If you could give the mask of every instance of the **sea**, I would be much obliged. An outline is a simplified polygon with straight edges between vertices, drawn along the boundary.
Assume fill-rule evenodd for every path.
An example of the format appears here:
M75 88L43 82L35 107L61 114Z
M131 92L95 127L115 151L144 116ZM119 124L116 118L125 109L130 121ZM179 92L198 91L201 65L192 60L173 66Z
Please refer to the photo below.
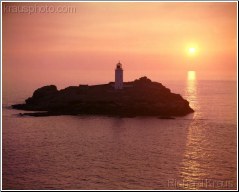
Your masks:
M168 190L183 189L187 190L198 189L215 189L226 190L237 189L237 81L215 81L189 79L182 81L162 81L161 83L167 87L173 92L181 94L188 101L195 112L186 116L173 119L160 119L156 117L143 117L125 118L101 116L64 116L38 117L18 116L22 111L10 109L12 104L23 103L26 98L32 95L33 90L21 89L3 89L2 124L2 188L16 190L124 190Z

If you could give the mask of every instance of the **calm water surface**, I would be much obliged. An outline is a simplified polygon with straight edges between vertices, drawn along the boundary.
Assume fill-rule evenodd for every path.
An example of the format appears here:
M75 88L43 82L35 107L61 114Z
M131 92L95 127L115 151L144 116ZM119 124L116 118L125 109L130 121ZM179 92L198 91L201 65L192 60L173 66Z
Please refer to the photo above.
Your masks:
M3 189L236 189L237 181L236 137L237 131L236 104L236 82L230 81L199 81L190 78L186 82L161 82L174 92L182 94L189 102L196 112L187 116L173 120L166 120L155 118L115 118L96 116L69 116L47 117L21 117L17 115L20 111L12 110L8 106L14 103L23 102L25 98L32 94L32 90L23 92L3 90L3 146L2 151L3 159Z

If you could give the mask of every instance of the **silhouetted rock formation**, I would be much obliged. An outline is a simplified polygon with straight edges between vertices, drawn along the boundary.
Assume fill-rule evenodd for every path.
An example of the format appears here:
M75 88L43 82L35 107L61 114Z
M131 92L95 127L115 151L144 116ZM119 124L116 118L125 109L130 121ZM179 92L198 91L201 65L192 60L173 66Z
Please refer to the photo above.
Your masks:
M27 115L37 116L60 115L96 114L97 115L124 116L130 117L131 116L160 116L166 118L172 116L182 116L193 112L189 105L189 102L181 97L181 95L173 93L167 88L162 85L161 83L153 82L146 77L142 77L134 81L124 83L124 89L120 90L115 90L113 84L114 83L90 86L86 85L72 86L66 88L58 91L55 85L45 86L36 90L33 94L33 96L27 99L25 104L19 104L11 106L16 109L35 111L43 111L36 113L24 113Z

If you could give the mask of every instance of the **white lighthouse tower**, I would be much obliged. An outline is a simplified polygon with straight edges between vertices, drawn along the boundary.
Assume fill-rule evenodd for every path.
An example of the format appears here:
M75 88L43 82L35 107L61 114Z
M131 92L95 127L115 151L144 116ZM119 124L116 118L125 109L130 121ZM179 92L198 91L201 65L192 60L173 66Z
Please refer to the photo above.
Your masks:
M116 65L115 74L115 89L123 89L123 72L122 65L120 62Z

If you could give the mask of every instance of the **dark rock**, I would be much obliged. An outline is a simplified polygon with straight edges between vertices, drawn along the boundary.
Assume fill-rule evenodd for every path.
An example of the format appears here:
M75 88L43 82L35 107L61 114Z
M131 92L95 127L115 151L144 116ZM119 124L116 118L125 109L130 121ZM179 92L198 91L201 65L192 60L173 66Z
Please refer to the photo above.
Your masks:
M35 111L43 111L45 112L32 113L27 115L36 116L63 115L92 114L96 115L123 116L131 117L136 116L159 116L163 118L175 116L182 116L194 111L191 109L187 100L183 99L181 95L173 93L167 88L162 85L161 83L153 82L145 76L132 82L124 82L125 88L121 90L115 90L111 83L107 84L90 86L86 85L72 86L66 88L58 91L56 86L52 85L43 87L36 90L33 94L33 96L27 99L25 104L19 104L11 106L16 109Z

